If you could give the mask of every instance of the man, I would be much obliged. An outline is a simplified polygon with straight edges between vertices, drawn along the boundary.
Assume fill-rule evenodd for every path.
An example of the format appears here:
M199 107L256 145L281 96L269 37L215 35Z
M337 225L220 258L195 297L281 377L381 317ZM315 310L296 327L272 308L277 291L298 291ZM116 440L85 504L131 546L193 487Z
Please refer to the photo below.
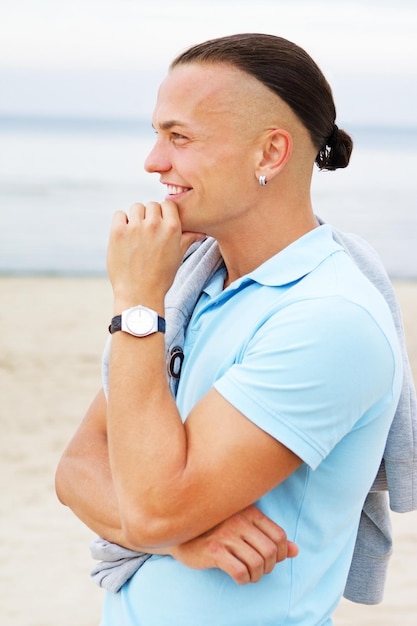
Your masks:
M146 162L146 171L158 173L168 192L164 203L134 204L128 215L118 211L112 224L108 252L108 271L114 295L107 399L101 390L62 460L56 475L59 498L101 537L127 548L153 554L116 593L107 593L101 626L166 625L327 625L343 591L351 560L362 507L377 472L402 385L401 357L393 322L385 301L332 236L330 227L318 224L311 205L310 188L314 162L323 170L347 166L352 148L351 138L335 125L335 110L330 88L316 65L304 51L288 41L268 35L238 35L197 45L176 58L160 89L153 119L158 138ZM165 300L185 253L193 242L215 237L223 259L201 290L186 329L181 376L175 399L167 382L164 334Z

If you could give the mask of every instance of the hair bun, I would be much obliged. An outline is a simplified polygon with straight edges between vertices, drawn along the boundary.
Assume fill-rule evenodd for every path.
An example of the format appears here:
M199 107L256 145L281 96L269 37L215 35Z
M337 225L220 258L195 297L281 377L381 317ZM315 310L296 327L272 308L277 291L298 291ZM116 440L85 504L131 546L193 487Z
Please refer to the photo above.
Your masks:
M325 143L318 153L315 161L320 170L328 170L333 171L340 168L344 168L348 166L353 146L353 142L350 136L344 131L334 124L332 131L326 140Z

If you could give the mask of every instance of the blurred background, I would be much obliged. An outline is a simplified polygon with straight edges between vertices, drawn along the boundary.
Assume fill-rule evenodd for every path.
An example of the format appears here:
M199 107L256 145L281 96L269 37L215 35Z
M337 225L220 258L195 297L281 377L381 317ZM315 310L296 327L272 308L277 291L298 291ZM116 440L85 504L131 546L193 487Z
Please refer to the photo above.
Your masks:
M337 109L337 124L351 134L356 144L348 169L331 173L315 172L313 188L315 213L337 226L365 236L380 253L392 277L417 277L417 256L413 248L417 232L417 58L414 47L417 24L417 3L412 0L387 1L359 0L256 0L189 0L173 2L169 0L0 0L0 273L103 274L107 234L111 216L116 209L126 209L135 201L163 198L157 175L145 174L142 164L153 142L151 119L156 91L171 59L182 49L207 38L245 31L267 32L283 36L303 46L319 64L333 88Z
M416 0L155 0L0 0L0 341L0 622L9 626L98 626L103 593L88 578L92 563L87 546L94 535L58 502L54 492L54 474L59 458L100 385L100 358L112 309L111 291L105 276L105 255L111 216L116 209L126 210L133 202L164 198L157 176L144 173L143 162L154 141L151 120L156 91L173 57L186 47L209 38L240 32L264 32L283 36L304 47L319 64L333 88L337 109L337 124L352 135L355 145L349 168L334 172L315 172L313 183L314 211L331 224L366 237L380 254L390 275L402 307L412 369L417 375L417 58L415 51L417 8ZM393 514L394 546L383 605L374 608L342 602L335 619L336 626L393 626L415 626L417 618L416 584L417 512L405 515Z

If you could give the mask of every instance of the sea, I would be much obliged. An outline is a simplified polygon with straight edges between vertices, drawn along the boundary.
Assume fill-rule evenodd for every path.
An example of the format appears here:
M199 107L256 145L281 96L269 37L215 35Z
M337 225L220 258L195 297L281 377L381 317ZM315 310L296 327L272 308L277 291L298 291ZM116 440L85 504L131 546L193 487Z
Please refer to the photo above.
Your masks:
M155 138L149 120L4 117L0 118L0 275L45 275L84 276L105 274L107 240L112 216L116 210L127 210L136 201L162 200L165 192L157 174L147 174L142 166ZM417 128L349 126L341 125L352 135L355 144L350 164L346 169L333 172L314 171L312 188L313 206L316 214L331 224L347 232L353 232L367 239L379 254L390 276L395 279L417 279Z

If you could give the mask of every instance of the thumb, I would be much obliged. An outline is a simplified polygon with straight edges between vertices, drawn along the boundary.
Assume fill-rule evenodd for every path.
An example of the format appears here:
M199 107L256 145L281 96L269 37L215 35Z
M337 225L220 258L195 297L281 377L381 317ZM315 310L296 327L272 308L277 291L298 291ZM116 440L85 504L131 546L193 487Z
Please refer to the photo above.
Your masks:
M297 556L299 552L299 548L298 547L294 542L290 541L287 542L287 547L288 551L287 554L287 558L293 558Z

